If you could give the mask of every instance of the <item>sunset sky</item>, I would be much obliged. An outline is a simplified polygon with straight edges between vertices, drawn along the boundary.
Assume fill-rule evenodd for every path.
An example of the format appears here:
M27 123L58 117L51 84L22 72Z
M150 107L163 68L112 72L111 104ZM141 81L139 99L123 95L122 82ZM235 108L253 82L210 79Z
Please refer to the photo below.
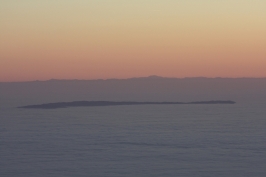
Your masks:
M46 0L42 1L34 0L0 0L0 81L21 81L59 79L98 79L140 77L154 75L169 77L266 77L266 0L136 0L132 1L126 0Z

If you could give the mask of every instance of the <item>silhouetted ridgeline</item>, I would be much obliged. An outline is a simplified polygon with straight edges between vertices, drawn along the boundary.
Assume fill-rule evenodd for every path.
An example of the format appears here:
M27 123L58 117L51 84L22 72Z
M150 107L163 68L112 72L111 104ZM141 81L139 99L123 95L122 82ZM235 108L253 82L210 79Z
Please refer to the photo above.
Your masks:
M211 101L191 102L148 102L123 102L103 101L75 101L73 102L65 102L51 103L36 105L31 105L19 107L17 108L22 108L41 109L54 109L72 107L83 107L102 106L112 106L131 105L161 105L180 104L233 104L236 102L230 101Z
M151 102L165 101L174 102L177 100L181 102L192 102L196 100L233 100L239 103L245 103L250 104L253 102L260 102L265 105L266 101L266 78L192 78L166 78L154 76L149 77L124 79L90 80L56 80L42 81L20 82L12 82L8 83L0 82L0 106L4 107L8 106L17 107L21 105L27 105L58 102L58 100L65 102L69 102L75 100L104 100L121 101L128 100L138 102L150 101Z

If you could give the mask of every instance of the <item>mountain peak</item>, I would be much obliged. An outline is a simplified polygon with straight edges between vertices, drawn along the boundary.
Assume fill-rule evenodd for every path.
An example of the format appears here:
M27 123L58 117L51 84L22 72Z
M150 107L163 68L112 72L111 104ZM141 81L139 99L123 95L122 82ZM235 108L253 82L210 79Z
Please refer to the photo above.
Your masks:
M150 75L152 76L148 76L147 78L156 79L163 78L163 77L155 75Z

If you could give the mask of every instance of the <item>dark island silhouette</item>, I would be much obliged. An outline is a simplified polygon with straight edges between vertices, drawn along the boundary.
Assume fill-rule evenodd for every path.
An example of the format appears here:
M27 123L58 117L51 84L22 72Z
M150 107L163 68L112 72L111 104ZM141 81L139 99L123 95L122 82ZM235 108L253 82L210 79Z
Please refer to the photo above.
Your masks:
M215 101L208 101L188 102L141 102L125 101L121 102L111 101L80 101L66 102L62 102L50 103L34 105L30 105L18 107L19 108L38 109L56 109L60 108L77 107L84 107L103 106L113 106L132 105L165 105L184 104L235 104L235 102L230 100L226 101L217 100Z

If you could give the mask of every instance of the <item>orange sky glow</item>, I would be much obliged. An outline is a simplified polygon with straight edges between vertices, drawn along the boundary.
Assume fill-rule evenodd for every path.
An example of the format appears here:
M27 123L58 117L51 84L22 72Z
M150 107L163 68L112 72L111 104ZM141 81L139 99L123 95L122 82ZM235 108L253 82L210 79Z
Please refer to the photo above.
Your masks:
M266 0L230 0L218 1L204 0L200 1L192 0L183 0L177 1L167 0L163 1L155 0L137 0L132 2L115 0L79 0L73 1L55 0L42 1L27 0L21 1L12 0L0 2L0 82L11 81L20 81L58 79L96 79L142 77L152 75L158 75L168 77L266 77Z

